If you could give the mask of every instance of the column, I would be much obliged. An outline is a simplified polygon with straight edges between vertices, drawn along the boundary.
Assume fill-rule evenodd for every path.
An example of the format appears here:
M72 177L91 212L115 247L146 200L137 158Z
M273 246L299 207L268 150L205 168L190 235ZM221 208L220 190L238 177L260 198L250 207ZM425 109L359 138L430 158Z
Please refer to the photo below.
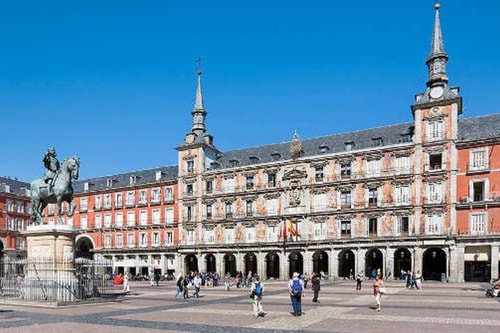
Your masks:
M334 277L338 276L339 262L338 258L340 251L332 248L329 252L329 262L330 260L329 269L329 273L328 271L329 276Z
M256 254L257 266L257 271L262 280L265 279L267 274L265 264L266 263L265 259L266 253L259 252Z
M450 282L464 282L465 270L465 264L464 266L465 258L465 244L460 244L454 245L454 244L449 247L449 261L448 265L449 269L448 276L447 276Z
M280 265L280 280L288 280L290 275L289 274L289 265L288 256L282 252L279 252L278 255L279 255Z
M312 257L313 255L314 254L307 249L304 251L303 258L304 259L303 266L303 272L301 273L308 273L309 275L312 273L313 267L313 259Z
M491 257L490 261L491 265L491 279L497 279L499 276L499 261L500 243L496 242L493 242L491 246Z
M366 276L366 274L370 274L370 272L365 272L365 259L367 250L365 249L358 248L356 251L355 263L356 271L357 272L364 272L364 276Z
M419 272L423 274L423 266L422 268L423 260L422 256L423 254L423 249L417 246L414 249L412 259L412 271L414 272L421 271Z
M386 246L386 249L381 249L386 253L384 254L385 258L385 266L384 271L386 275L387 279L393 280L395 275L395 274L398 275L399 273L395 273L394 270L394 257L395 249L390 248Z

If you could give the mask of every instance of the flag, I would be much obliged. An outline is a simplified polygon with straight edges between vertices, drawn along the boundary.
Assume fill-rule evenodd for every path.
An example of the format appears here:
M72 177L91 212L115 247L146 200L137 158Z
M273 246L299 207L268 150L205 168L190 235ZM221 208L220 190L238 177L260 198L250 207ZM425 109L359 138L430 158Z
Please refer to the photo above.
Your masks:
M294 236L300 236L300 235L296 229L295 228L291 220L289 220L287 221L288 231L289 233Z

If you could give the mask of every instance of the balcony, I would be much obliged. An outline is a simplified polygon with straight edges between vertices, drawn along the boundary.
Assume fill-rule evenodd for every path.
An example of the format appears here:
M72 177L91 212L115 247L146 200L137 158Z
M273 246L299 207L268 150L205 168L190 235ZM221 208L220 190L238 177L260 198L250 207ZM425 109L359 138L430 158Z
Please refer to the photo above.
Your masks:
M485 164L481 165L473 164L468 164L467 167L467 174L472 174L489 173L490 171L489 165Z

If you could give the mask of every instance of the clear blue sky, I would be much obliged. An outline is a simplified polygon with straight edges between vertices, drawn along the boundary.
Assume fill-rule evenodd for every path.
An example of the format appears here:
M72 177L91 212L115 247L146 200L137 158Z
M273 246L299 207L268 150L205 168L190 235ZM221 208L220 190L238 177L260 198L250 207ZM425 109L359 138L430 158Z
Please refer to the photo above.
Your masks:
M203 57L203 84L208 132L213 135L216 146L223 151L288 141L296 129L302 138L306 138L409 121L415 94L424 91L428 72L424 62L429 53L434 14L433 0L283 1L173 1L159 0L137 1L116 0L58 1L16 1L0 2L0 103L2 150L0 161L0 175L30 181L43 175L42 156L48 147L55 146L60 159L77 153L81 160L81 179L177 164L176 149L191 128L196 82L196 58ZM440 13L446 51L450 56L447 70L451 85L459 85L464 99L464 118L499 112L500 70L500 26L498 22L499 2L494 0L443 0Z

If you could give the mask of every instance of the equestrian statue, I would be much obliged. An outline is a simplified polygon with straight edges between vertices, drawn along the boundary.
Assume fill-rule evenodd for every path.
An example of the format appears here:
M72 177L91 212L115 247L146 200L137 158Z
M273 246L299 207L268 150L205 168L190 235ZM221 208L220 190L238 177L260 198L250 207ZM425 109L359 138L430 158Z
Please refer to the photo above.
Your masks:
M56 156L55 148L51 147L47 151L43 159L43 164L47 170L44 179L36 179L31 184L31 206L32 210L31 219L33 223L44 224L42 217L44 210L49 203L58 205L56 213L59 219L59 223L62 223L62 204L64 201L68 203L69 209L66 216L70 217L73 216L76 206L73 202L73 194L72 179L77 180L79 176L79 168L80 162L78 157L68 157L60 164Z

